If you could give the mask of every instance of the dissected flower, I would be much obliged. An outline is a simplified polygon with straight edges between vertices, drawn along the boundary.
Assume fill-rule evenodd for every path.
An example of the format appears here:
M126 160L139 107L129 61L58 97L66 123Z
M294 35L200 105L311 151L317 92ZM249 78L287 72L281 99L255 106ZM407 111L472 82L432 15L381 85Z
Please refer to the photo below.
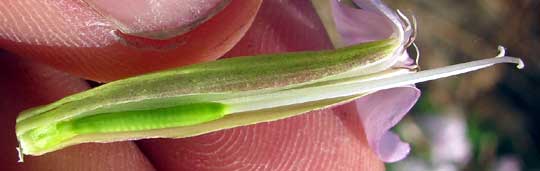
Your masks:
M408 145L401 142L397 136L386 131L392 126L409 110L418 98L420 92L410 85L416 83L471 71L487 67L497 63L517 63L520 68L523 64L518 58L505 57L503 48L497 58L482 60L415 73L417 69L416 64L409 59L405 50L414 40L413 25L399 13L392 12L378 1L354 1L366 12L373 16L379 16L380 24L369 25L365 30L380 29L368 39L344 39L344 45L351 45L337 50L267 55L229 59L193 65L139 76L117 81L67 97L51 104L24 111L17 119L17 135L24 154L39 155L72 145L88 142L106 142L160 137L173 138L189 137L223 129L292 117L306 112L338 105L371 94L353 103L364 125L369 143L384 161L395 161L404 157L409 151ZM340 9L355 10L331 0L338 33L347 34L337 21L352 16L338 13ZM368 21L361 15L353 15Z

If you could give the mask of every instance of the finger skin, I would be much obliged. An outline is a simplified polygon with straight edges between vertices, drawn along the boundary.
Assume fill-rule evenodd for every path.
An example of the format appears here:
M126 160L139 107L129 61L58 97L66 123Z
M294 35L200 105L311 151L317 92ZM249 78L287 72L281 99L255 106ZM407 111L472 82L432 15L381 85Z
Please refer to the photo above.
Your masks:
M15 133L15 121L19 112L27 108L48 103L70 94L85 90L89 86L83 81L73 76L55 70L47 66L19 58L0 51L0 92L2 99L0 102L0 125L2 125L0 132L0 155L0 170L8 170L12 171L19 170L155 170L152 166L132 142L123 142L104 144L86 144L78 145L37 157L31 156L26 156L24 163L17 163L18 157L16 149L18 145Z
M154 139L138 141L139 146L158 170L384 170L384 165L371 150L367 144L362 126L354 112L343 107L313 112L295 117L278 121L230 129L190 138L176 139ZM225 56L233 56L303 50L328 49L332 47L318 19L308 1L264 1L260 11L252 26L244 38Z
M185 65L203 61L213 60L221 56L233 47L246 32L258 10L262 0L238 0L232 1L220 12L193 30L177 37L166 40L155 40L131 36L119 32L114 24L94 10L83 1L61 0L1 0L0 5L0 48L4 49L25 58L50 65L60 70L85 78L101 82L105 82L153 71Z
M367 145L361 126L353 121L352 114L339 113L332 110L322 110L324 111L313 112L296 117L274 122L260 124L221 131L191 138L179 139L157 139L145 140L138 143L142 150L156 167L159 170L383 170L384 166Z
M113 1L107 0L84 0L103 16L108 18L116 24L118 29L125 33L156 39L167 39L184 33L195 27L223 9L230 0L207 0L203 1L197 0L162 0L158 1L152 0L117 0Z
M367 145L362 127L353 113L347 110L334 109L315 112L280 121L232 129L186 139L164 139L140 141L138 145L158 170L307 170L383 170L384 166ZM140 67L141 72L145 72L156 65L168 65L169 60L154 54L147 56L135 65L126 65L140 56L135 55L134 59L118 59L111 57L117 54L129 54L133 51L140 53L141 49L151 54L152 50L167 51L173 42L157 42L119 34L127 41L112 45L131 47L134 49L119 50L113 46L85 47L65 47L34 45L31 38L25 39L26 43L21 43L16 40L23 36L14 34L22 25L13 26L13 22L9 26L0 26L2 35L0 45L33 60L40 56L45 56L41 61L63 69L67 67L69 71L90 78L105 75L106 79L100 80L114 79L118 76L117 72L130 72ZM227 55L232 56L302 50L329 49L331 45L308 1L274 1L266 1L265 9L256 22L257 26ZM103 168L100 162L92 163L93 159L87 159L92 166L82 165L88 168ZM25 0L23 1L3 1L3 2L42 3L35 0ZM92 36L111 42L105 35L110 32ZM50 162L54 170L61 170L61 165ZM67 39L71 35L65 35L55 40L78 41ZM72 154L64 156L76 156L73 160L89 156ZM36 169L49 161L34 164ZM140 165L138 157L123 162L137 161ZM108 63L117 64L116 68L108 67ZM113 30L102 25L103 30ZM104 66L92 66L95 62ZM61 30L68 34L71 29ZM79 160L67 162L76 164ZM118 150L110 147L107 151ZM102 156L103 161L111 161ZM25 22L33 21L26 17ZM16 3L8 8L17 7ZM23 33L37 32L28 30ZM68 148L57 153L73 149ZM83 148L77 145L72 148ZM1 9L9 9L4 5ZM154 57L149 61L148 56ZM8 15L4 11L1 15ZM38 20L47 22L52 20ZM203 37L208 33L201 33ZM110 50L104 52L102 48ZM207 51L217 50L211 48Z

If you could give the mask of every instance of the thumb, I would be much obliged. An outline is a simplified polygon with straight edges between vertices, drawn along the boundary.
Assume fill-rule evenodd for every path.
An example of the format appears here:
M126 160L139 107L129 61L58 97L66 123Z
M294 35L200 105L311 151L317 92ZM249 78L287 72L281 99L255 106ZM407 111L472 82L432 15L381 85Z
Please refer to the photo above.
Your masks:
M113 1L107 0L86 0L86 2L100 14L110 20L121 32L133 35L155 39L168 39L186 32L192 29L221 11L225 6L229 4L230 0L208 0L204 1L194 0L185 0L181 1L175 0L163 0L159 1L147 0L117 0Z
M129 34L140 34L148 32L155 36L164 29L185 28L189 21L197 21L210 15L225 0L217 1L211 1L213 5L206 6L202 3L196 3L187 5L200 5L202 11L206 11L205 15L198 15L185 22L159 22L163 21L171 21L182 12L172 12L182 8L182 3L173 8L165 8L163 3L148 3L144 6L145 1L125 2L121 4L117 1L75 1L65 0L53 1L31 0L2 0L0 4L0 17L4 20L0 24L0 47L19 56L50 65L58 69L89 79L104 82L161 69L169 68L218 58L231 48L242 36L249 27L259 7L261 0L251 1L232 1L218 13L195 29L179 36L165 40L158 40L138 37ZM164 15L156 20L147 17L147 12L149 16L154 13ZM141 18L140 23L130 21L135 18ZM109 5L116 8L104 8ZM128 33L122 34L119 29ZM172 0L162 2L174 2Z

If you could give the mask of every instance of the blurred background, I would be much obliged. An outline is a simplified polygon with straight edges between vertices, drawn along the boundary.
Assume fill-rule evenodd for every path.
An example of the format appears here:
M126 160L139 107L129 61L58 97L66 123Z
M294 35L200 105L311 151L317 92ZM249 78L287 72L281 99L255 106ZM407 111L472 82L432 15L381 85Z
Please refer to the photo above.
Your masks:
M423 94L416 106L395 129L404 140L411 143L412 151L406 160L386 165L391 170L494 170L499 171L540 170L540 103L540 71L540 0L469 0L465 1L445 0L386 0L392 7L400 9L408 14L414 14L418 20L418 36L416 42L420 48L421 57L420 64L424 70L473 60L494 57L497 53L497 44L507 47L507 55L521 57L527 66L522 70L515 69L515 65L500 65L476 72L449 78L417 84Z

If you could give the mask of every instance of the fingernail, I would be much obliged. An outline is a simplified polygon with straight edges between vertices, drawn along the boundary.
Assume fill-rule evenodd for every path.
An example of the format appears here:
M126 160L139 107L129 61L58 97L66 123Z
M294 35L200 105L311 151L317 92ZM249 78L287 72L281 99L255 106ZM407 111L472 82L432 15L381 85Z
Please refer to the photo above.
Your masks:
M123 33L153 39L168 39L185 33L193 29L219 12L231 1L229 0L208 0L204 1L196 0L185 0L181 1L175 0L117 0L113 1L109 0L84 0L99 13L110 20L117 25L118 29Z

